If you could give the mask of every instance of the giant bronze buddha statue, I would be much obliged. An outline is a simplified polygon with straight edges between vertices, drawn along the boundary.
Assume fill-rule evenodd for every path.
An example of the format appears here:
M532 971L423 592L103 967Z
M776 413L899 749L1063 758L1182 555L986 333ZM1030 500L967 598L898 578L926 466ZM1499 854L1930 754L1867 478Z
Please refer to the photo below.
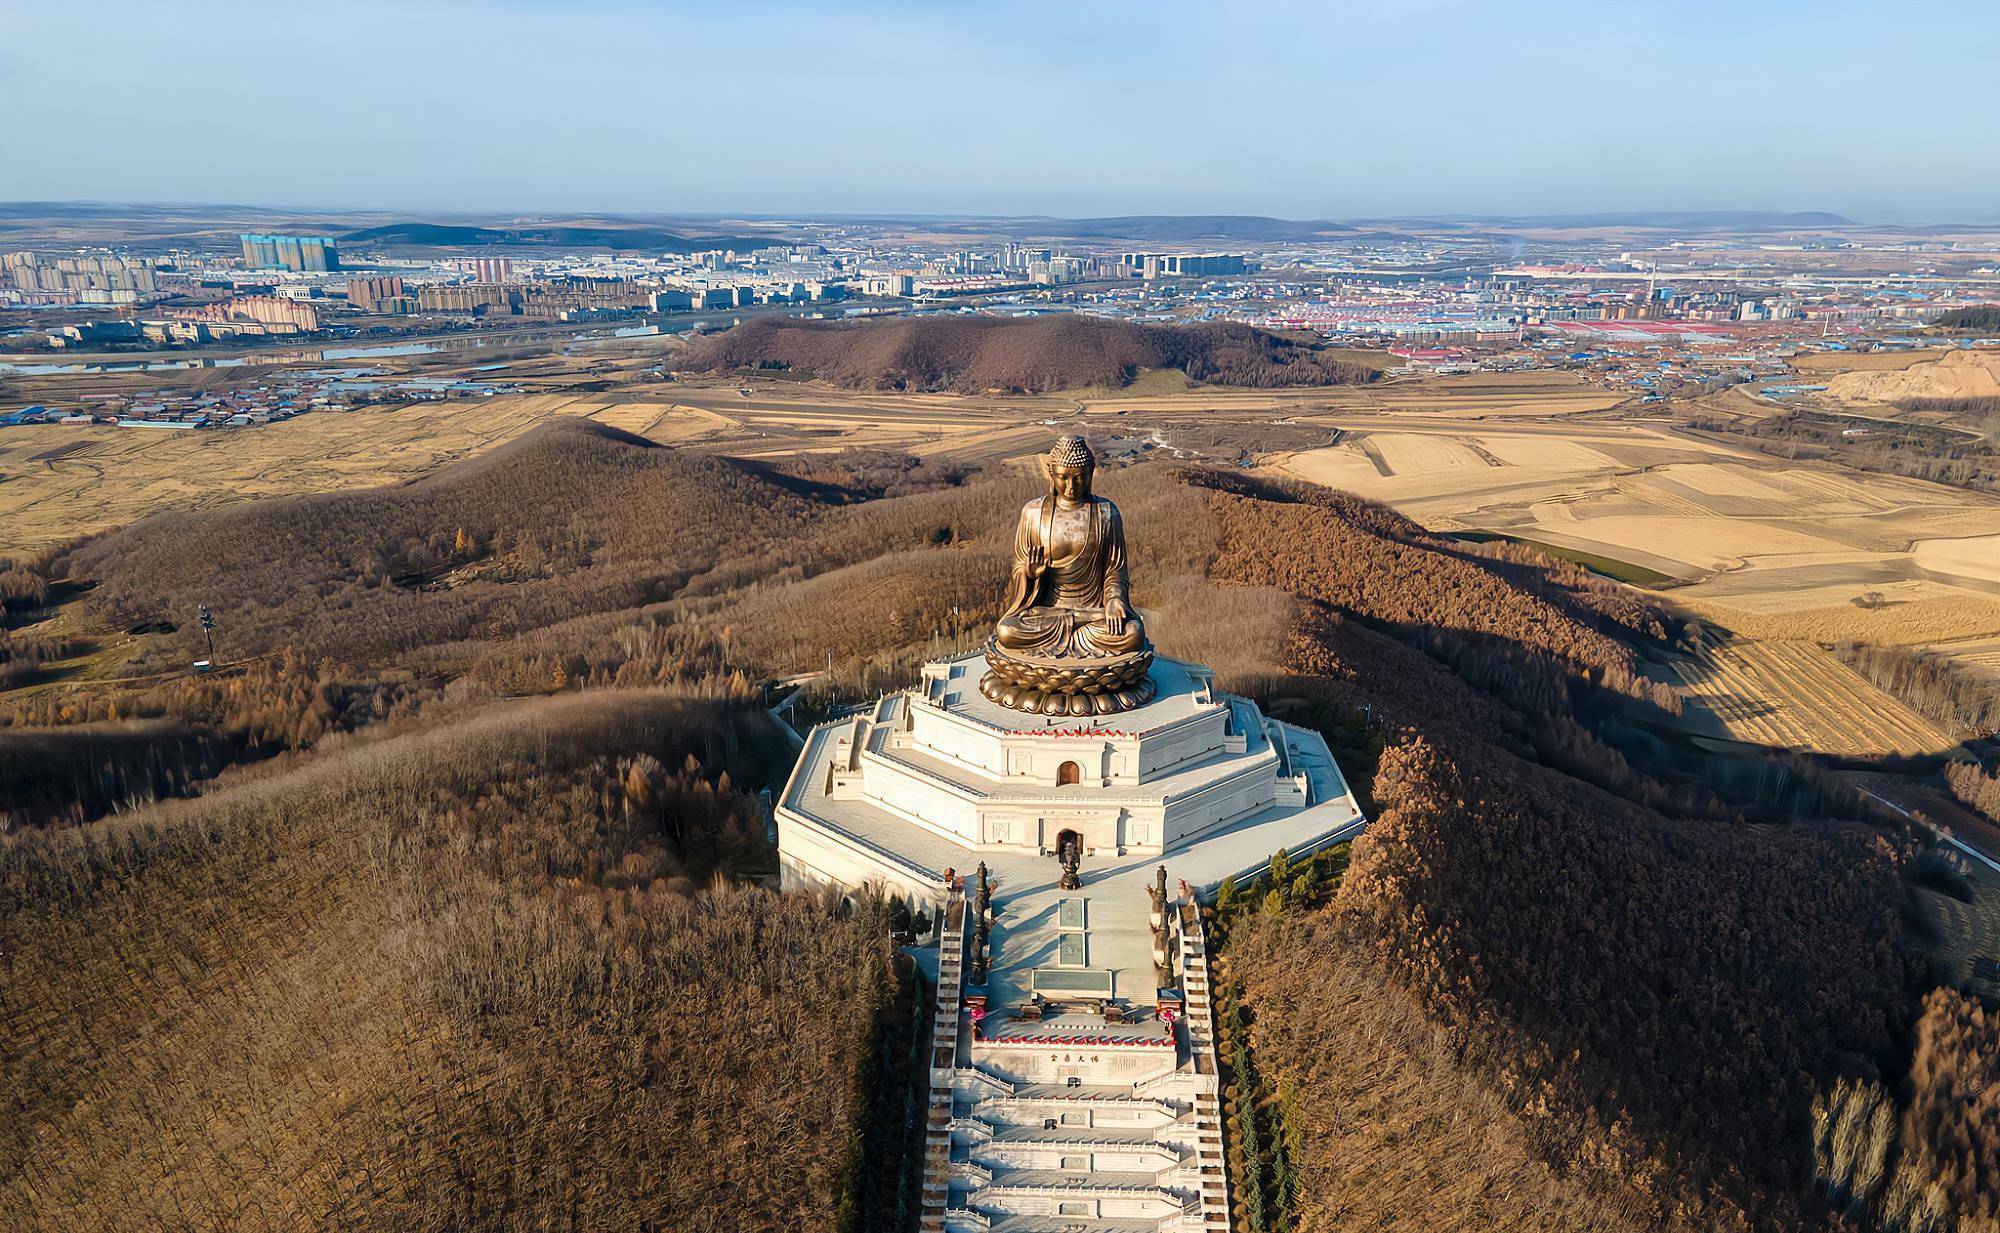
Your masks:
M1082 436L1064 436L1047 457L1049 492L1024 504L1017 526L1013 568L1001 615L985 651L989 670L980 687L988 698L1014 708L1052 715L1106 714L1141 704L1153 695L1147 671L1153 658L1140 617L1130 607L1123 523L1115 503L1091 493L1095 459Z

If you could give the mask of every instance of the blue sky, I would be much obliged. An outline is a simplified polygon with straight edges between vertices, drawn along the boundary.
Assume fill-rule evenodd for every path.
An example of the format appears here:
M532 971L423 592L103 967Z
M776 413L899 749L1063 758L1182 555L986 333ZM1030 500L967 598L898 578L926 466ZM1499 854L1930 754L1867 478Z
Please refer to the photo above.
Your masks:
M288 0L0 1L0 199L170 200L448 210L694 212L1258 213L1290 217L1668 209L1824 209L1878 219L2000 219L2000 3L1544 2L1413 0L1379 3L753 3L686 5L630 0L295 3Z

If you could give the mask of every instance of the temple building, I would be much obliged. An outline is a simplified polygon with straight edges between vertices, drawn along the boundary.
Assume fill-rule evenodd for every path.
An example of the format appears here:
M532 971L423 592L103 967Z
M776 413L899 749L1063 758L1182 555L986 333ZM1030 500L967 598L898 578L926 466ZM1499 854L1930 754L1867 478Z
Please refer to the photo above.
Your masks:
M1023 507L1010 589L995 634L982 651L926 665L919 684L812 732L775 810L786 885L831 884L898 895L936 921L936 945L915 951L937 986L923 1228L931 1230L1226 1230L1228 1200L1205 940L1197 904L1228 878L1253 879L1280 848L1297 859L1358 834L1365 821L1322 736L1266 717L1253 702L1218 691L1207 668L1156 655L1127 599L1123 530L1115 505L1089 491L1094 461L1081 438L1066 437L1050 456L1050 492Z

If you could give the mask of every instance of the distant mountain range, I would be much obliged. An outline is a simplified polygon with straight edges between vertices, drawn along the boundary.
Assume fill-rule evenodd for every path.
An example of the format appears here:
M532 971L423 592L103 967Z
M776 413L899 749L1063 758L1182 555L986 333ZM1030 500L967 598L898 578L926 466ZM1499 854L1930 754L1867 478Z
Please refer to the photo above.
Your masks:
M774 237L757 238L719 235L686 236L655 229L560 225L503 228L415 222L401 222L349 231L339 237L344 241L424 247L581 247L628 251L700 252L718 249L750 249L772 244Z
M1858 226L1852 219L1825 211L1778 212L1762 211L1639 211L1574 214L1522 215L1444 215L1376 219L1371 222L1386 227L1422 229L1441 225L1456 228L1514 227L1576 229L1641 228L1696 230L1787 230Z
M1141 215L1067 219L1038 216L992 220L995 230L1025 236L1056 236L1079 239L1127 239L1137 241L1183 242L1208 240L1266 242L1310 239L1325 236L1351 237L1358 228L1329 220L1289 220L1260 216L1218 215Z
M11 243L82 242L233 243L237 232L262 230L282 234L331 235L344 242L370 242L389 246L591 248L619 251L685 252L755 248L786 239L787 231L775 229L761 238L741 233L705 234L731 226L718 218L679 218L578 214L553 218L443 212L419 220L391 211L289 208L225 204L71 202L0 202L0 233ZM755 233L757 226L737 223L742 230Z
M396 211L319 209L195 203L0 202L0 233L10 244L95 242L229 242L239 230L334 235L348 242L415 247L589 248L617 251L694 252L719 248L748 249L802 237L813 224L877 227L891 232L962 238L966 245L1004 240L1131 245L1135 248L1232 248L1317 241L1390 242L1420 235L1501 236L1526 230L1788 233L1855 229L1917 234L1990 230L1994 223L1870 224L1828 211L1609 211L1568 214L1449 214L1301 219L1225 214L1148 214L1070 218L1038 215L588 213L531 216L444 210L416 218Z

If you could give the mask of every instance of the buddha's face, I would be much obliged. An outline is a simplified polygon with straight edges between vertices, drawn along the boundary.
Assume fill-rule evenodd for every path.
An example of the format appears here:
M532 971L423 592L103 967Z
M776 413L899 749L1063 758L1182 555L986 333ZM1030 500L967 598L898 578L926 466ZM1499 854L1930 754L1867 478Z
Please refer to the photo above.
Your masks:
M1051 471L1052 489L1059 500L1065 503L1077 503L1089 497L1091 485L1091 469L1084 466L1068 466L1058 465Z

